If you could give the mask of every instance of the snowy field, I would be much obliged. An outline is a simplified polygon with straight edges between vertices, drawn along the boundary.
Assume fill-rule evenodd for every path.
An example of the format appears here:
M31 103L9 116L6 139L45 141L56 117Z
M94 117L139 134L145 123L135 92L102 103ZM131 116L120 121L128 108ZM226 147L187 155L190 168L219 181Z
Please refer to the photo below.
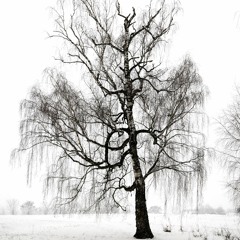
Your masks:
M103 240L126 240L134 239L133 236L135 229L134 215L130 214L125 214L103 215L97 216L89 214L84 215L64 216L41 215L37 216L29 215L31 216L18 215L14 216L4 215L0 216L0 240ZM202 239L206 240L213 239L219 239L240 240L240 229L239 220L236 216L216 215L199 215L198 217L195 215L184 215L182 221L183 231L180 231L180 225L181 219L179 215L173 215L166 220L161 214L150 214L151 227L156 240L189 240L194 239L198 240ZM171 232L164 232L163 229L167 229L171 229ZM227 238L227 233L229 236L229 232L231 237Z

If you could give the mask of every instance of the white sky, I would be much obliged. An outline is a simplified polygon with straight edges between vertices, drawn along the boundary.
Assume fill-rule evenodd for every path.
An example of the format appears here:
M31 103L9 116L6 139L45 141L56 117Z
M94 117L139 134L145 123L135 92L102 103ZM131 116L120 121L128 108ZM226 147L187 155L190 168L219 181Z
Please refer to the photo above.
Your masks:
M42 78L42 73L45 68L56 64L53 59L56 49L51 40L47 40L47 31L51 30L53 22L47 7L54 6L55 0L12 0L0 2L0 67L1 71L0 100L1 115L0 120L0 150L1 155L0 162L0 203L11 198L18 198L22 201L31 199L39 202L41 192L39 188L40 183L33 184L32 188L26 187L25 168L12 169L9 164L11 150L18 146L19 138L18 134L19 120L19 105L21 100L25 98L32 85ZM234 90L234 84L240 83L240 69L239 65L240 51L240 0L181 0L183 11L178 14L178 29L172 38L172 47L167 53L171 61L178 61L186 54L190 54L197 64L199 71L210 91L210 96L207 103L207 111L210 117L210 121L218 116L222 109L229 104ZM213 164L211 173L207 182L204 196L205 202L218 206L231 207L224 188L223 172ZM213 131L214 127L210 125L209 134L210 144L217 138ZM132 5L137 0L119 0L125 4Z

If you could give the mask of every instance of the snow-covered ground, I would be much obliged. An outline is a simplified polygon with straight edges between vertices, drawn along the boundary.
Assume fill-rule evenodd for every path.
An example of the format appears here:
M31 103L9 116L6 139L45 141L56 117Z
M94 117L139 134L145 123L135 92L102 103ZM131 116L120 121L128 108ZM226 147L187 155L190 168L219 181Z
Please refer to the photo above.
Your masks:
M27 216L20 215L14 216L4 215L0 216L0 240L94 240L127 240L133 239L133 235L135 230L134 214L125 214L103 215L96 216L89 214L83 214L85 215L63 216L42 215L36 216L31 215ZM231 236L236 235L240 240L240 229L239 220L236 216L216 215L184 215L182 221L183 231L180 231L180 215L174 215L166 219L160 214L150 214L151 227L156 240L197 240L202 239L206 240L213 239L227 239L231 240L231 238L224 238L224 234L231 232ZM167 229L167 225L171 230L171 232L164 232L163 228Z

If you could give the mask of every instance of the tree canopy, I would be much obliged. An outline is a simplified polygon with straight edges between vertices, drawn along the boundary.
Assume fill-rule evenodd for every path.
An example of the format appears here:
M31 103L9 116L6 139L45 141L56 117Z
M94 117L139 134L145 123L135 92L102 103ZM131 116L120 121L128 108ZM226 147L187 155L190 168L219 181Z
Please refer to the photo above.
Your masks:
M231 193L233 201L236 207L237 211L240 206L240 148L240 141L239 143L240 137L240 95L239 88L237 88L234 100L223 113L219 118L220 142L223 147L223 151L221 151L222 158L224 159L224 163L228 170L229 176L227 186Z
M39 85L32 88L28 99L24 100L21 105L22 114L20 152L28 150L28 164L30 171L37 162L48 160L47 186L54 186L57 196L57 201L62 204L69 203L79 200L88 207L101 206L103 200L124 209L127 192L136 191L136 238L146 238L153 237L149 225L146 205L145 184L149 185L153 181L161 186L167 177L169 189L179 198L186 195L195 185L201 187L204 177L204 136L200 130L205 118L202 114L206 91L195 65L188 55L177 67L169 69L163 66L162 48L166 41L167 36L174 24L173 20L178 8L175 4L169 5L164 1L150 2L147 8L138 15L134 7L128 16L123 13L118 2L82 0L72 1L60 1L59 9L54 9L56 29L50 36L63 40L65 45L58 59L65 64L79 64L82 72L80 77L82 82L80 86L75 86L69 82L66 76L56 69L47 69L48 87L47 91Z

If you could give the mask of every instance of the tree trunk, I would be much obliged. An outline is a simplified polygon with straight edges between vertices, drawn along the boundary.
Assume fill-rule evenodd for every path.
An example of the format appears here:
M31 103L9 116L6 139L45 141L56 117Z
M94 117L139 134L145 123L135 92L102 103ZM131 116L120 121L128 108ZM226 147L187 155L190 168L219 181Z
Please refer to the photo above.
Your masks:
M128 98L127 105L127 117L129 129L129 138L130 150L132 158L133 168L134 173L136 190L135 195L135 208L136 228L136 232L134 236L135 238L140 239L153 238L153 235L150 228L147 209L146 205L145 188L145 183L142 172L138 156L136 131L134 121L132 109L133 104L133 100L130 93L130 97ZM129 88L131 91L131 84Z
M137 183L136 187L135 200L135 208L136 228L136 232L134 236L135 238L140 239L152 238L154 237L150 228L146 203L145 190L145 183L143 179L143 178Z
M145 188L145 184L141 169L141 168L138 156L137 145L137 138L135 124L133 114L134 98L133 89L133 85L132 81L130 77L131 72L129 68L129 63L130 61L128 56L129 52L129 42L130 44L129 27L132 25L127 16L124 22L125 31L124 52L124 62L125 84L124 88L126 100L126 110L125 110L129 132L129 139L130 151L132 158L133 169L135 178L136 191L135 196L135 206L136 228L136 232L134 236L135 238L139 239L154 238L150 228L147 209L146 205Z

